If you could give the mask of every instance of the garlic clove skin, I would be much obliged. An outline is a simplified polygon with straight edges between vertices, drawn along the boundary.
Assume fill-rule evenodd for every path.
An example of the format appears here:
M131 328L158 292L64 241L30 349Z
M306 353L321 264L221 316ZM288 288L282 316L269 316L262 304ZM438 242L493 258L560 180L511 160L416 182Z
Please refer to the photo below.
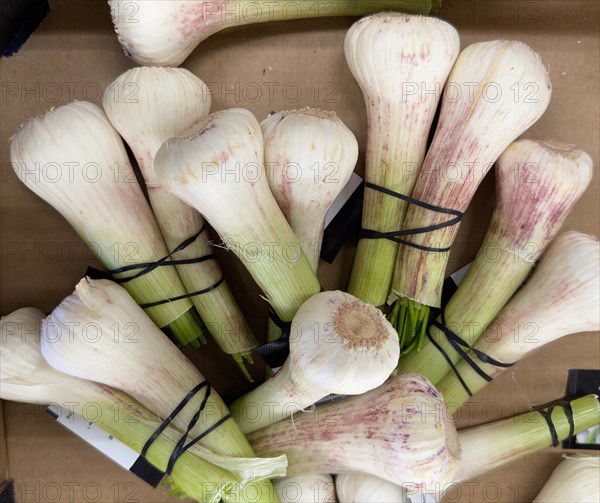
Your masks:
M261 126L264 140L264 154L265 168L272 193L300 243L315 272L318 265L326 215L329 208L349 180L358 159L358 144L354 135L344 124L335 113L306 107L299 110L284 111L273 114L261 122Z
M278 496L282 503L336 503L335 486L332 475L327 474L308 474L281 478L273 481L273 485Z
M519 139L508 146L498 159L496 170L497 209L498 219L493 217L490 225L493 229L498 246L508 246L526 262L535 262L556 234L572 208L590 184L593 173L593 161L589 154L575 146L549 139Z
M205 83L191 72L183 68L137 67L123 73L108 86L103 97L103 107L109 119L132 150L147 184L152 185L159 183L154 171L154 156L165 141L179 134L207 116L211 106L211 95ZM172 5L177 2L165 2Z
M412 501L408 498L406 489L390 482L374 476L360 473L338 474L335 479L336 492L339 503L409 503Z

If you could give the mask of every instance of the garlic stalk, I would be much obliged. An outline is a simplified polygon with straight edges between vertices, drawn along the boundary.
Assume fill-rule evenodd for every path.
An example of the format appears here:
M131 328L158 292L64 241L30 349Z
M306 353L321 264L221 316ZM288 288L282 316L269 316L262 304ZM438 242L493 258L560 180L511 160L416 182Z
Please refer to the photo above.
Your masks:
M163 419L170 415L190 392L206 380L201 373L151 322L124 289L111 281L84 278L77 286L74 293L65 299L44 321L42 328L42 354L49 364L62 372L78 377L93 380L124 391ZM198 443L218 454L229 456L254 457L252 449L232 418L228 418L227 407L216 392L205 386L194 395L172 421L172 425L184 432L199 410L198 423L190 430L190 438L194 438L212 428ZM260 501L271 501L273 488L267 480L253 484L260 495ZM205 399L205 408L200 406Z
M518 140L509 146L500 157L496 165L496 206L483 242L477 255L465 278L444 309L445 325L469 344L474 344L530 273L536 261L559 230L570 211L590 183L593 169L590 156L575 147L550 140ZM425 339L420 350L403 356L398 371L422 373L436 385L450 370L450 365L435 345ZM446 339L441 329L432 324L428 333L455 365L461 357ZM396 304L392 323L401 327L404 314Z
M383 384L397 365L399 350L397 334L380 310L346 293L339 291L329 291L314 295L301 306L293 319L290 335L290 355L275 376L232 403L231 410L242 431L248 433L258 430L301 411L330 394L356 395L364 393Z
M50 111L40 118L33 118L20 129L11 140L11 157L13 168L20 179L27 187L58 211L73 227L96 256L110 270L158 261L169 253L149 205L137 181L121 139L101 109L90 102L74 102ZM182 345L197 346L203 337L200 321L189 298L145 308L146 312L155 323L173 336ZM143 305L185 295L186 291L174 267L155 267L152 271L122 284L139 304ZM130 278L143 272L140 268L113 274L116 279Z
M139 453L161 423L158 418L128 396L109 387L61 373L49 366L42 356L40 350L40 328L44 314L34 308L24 308L2 318L0 322L0 398L31 403L59 405L63 411L75 412L102 429ZM243 484L255 479L285 473L285 459L260 459L230 458L218 455L196 444L178 459L168 480L172 491L189 496L199 501L217 502L236 484ZM166 470L169 459L181 434L169 426L156 440L147 452L146 459L159 470Z
M542 489L532 503L597 503L600 499L600 457L579 455L563 455L563 459L554 470Z
M459 431L459 439L462 450L462 458L458 472L455 477L454 484L466 481L552 445L552 439L548 423L538 411L532 411L520 415ZM574 433L576 434L600 423L600 404L596 395L587 395L570 401L573 414ZM570 428L569 421L562 407L554 407L551 413L551 421L556 431L558 442L569 438Z
M336 503L335 489L333 477L327 474L307 474L287 477L273 481L274 488L278 496L282 503Z
M278 316L284 321L290 321L303 302L320 291L320 285L297 239L271 193L264 170L263 140L259 124L249 111L242 109L232 109L214 113L183 134L166 142L158 152L155 162L156 174L166 189L202 213L230 250L234 252L250 272Z
M281 421L249 435L249 440L257 452L264 456L285 452L288 459L288 475L312 473L345 473L360 472L380 477L396 484L414 487L431 487L450 482L455 474L460 456L460 449L454 425L448 415L442 398L424 377L416 374L406 374L394 377L381 386L365 394L318 406L310 413L296 414L292 420Z
M250 352L257 344L223 276L216 258L212 255L204 220L200 214L164 189L154 172L154 158L159 148L165 141L187 129L208 115L211 102L210 94L204 82L185 69L141 67L132 69L122 74L109 86L104 96L103 105L108 117L132 150L145 180L151 205L169 250L173 250L193 236L198 236L193 242L171 256L176 260L190 260L212 256L211 260L177 265L176 269L188 293L203 291L218 286L191 299L213 337L223 351L233 356L247 376L242 357L251 357Z
M357 473L338 474L335 481L336 492L339 503L410 503L406 489L400 486L374 476Z
M440 0L380 0L368 2L357 2L353 0L320 0L311 2L259 0L140 0L133 2L126 0L109 0L114 27L126 54L140 64L155 66L179 66L200 43L211 35L229 27L272 21L281 21L306 18L311 19L334 16L359 16L373 12L393 9L420 14L426 14L440 6Z
M319 260L326 216L331 205L350 179L358 158L358 144L355 137L334 112L328 112L316 109L304 108L304 109L279 112L271 115L260 123L264 139L264 156L266 173L271 190L279 206L299 241L301 246L313 269L316 273Z
M459 51L459 37L457 31L448 23L432 17L409 16L394 12L388 12L361 19L353 25L346 35L344 48L348 65L362 90L366 106L368 127L365 178L366 182L407 196L411 194L424 158L428 136L444 84ZM349 293L373 305L384 305L389 291L399 243L392 240L363 238L359 241L348 289ZM408 206L407 202L367 187L364 196L362 228L381 232L394 232L400 229Z
M532 276L504 308L473 347L503 363L515 363L530 352L559 338L574 333L600 330L600 243L596 238L572 231L563 234L553 241L539 263ZM470 397L454 372L448 372L440 382L439 387L451 411L455 410ZM473 394L489 382L481 376L465 361L460 361L456 366L457 371ZM493 379L506 368L482 362L471 353L478 366Z
M405 231L455 223L439 229L406 236L410 246L402 244L399 247L389 303L401 297L410 315L405 322L408 332L422 333L422 327L427 323L429 306L439 307L443 282L450 249L458 230L460 213L464 212L482 179L506 147L537 120L543 114L550 100L551 86L546 69L537 54L524 43L502 40L471 44L461 52L451 72L444 92L439 121L431 146L425 159L412 195L415 199L439 208L439 212L415 205L409 205L402 227Z

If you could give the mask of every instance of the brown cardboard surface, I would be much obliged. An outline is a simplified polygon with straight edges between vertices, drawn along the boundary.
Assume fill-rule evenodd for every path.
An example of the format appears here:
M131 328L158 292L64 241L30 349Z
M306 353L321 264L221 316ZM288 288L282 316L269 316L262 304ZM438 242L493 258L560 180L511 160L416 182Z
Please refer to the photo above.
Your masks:
M136 65L124 55L113 31L105 0L55 0L49 17L16 56L0 61L2 98L0 154L2 163L1 212L0 312L4 315L22 306L35 306L49 313L73 288L89 265L99 265L62 217L23 186L9 168L9 138L26 119L74 99L87 99L99 103L102 91L118 74ZM357 171L362 174L366 131L364 107L360 91L346 65L341 45L352 18L297 21L236 28L217 34L199 46L183 65L203 79L213 91L213 110L242 106L251 110L261 119L270 111L310 105L336 111L356 135L362 148ZM551 104L544 116L523 136L548 137L578 145L594 158L595 179L563 227L598 235L600 218L599 26L600 4L595 0L538 0L445 1L441 14L459 29L463 47L474 42L499 38L518 39L536 49L549 69L554 88ZM162 490L153 491L45 417L41 408L6 403L4 412L11 476L15 478L18 501L125 501L140 502L167 501ZM463 427L522 412L530 404L541 404L563 395L569 368L600 368L599 334L582 334L558 341L529 356L475 396L459 415L458 425ZM548 450L461 486L460 493L446 494L446 501L530 501L559 459L560 450ZM450 261L450 273L472 259L481 240L494 204L493 177L487 176L466 216ZM257 289L239 261L218 250L227 277L255 332L261 335L267 311ZM248 389L233 364L212 346L193 355L193 360L227 400ZM347 245L333 265L321 264L319 275L325 289L345 288L353 256L353 247Z
M2 399L0 401L0 488L2 487L2 483L10 478L9 477L8 454L7 448L5 431L4 424L4 416L3 411L4 407Z

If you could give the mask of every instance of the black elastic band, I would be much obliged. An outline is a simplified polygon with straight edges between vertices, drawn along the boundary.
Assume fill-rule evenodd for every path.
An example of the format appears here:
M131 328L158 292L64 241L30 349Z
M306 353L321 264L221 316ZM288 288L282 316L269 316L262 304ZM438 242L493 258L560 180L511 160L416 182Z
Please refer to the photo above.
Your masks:
M430 333L431 326L438 328L444 335L447 341L451 346L472 369L481 377L490 383L494 379L482 369L474 359L470 357L466 350L471 351L481 362L503 368L509 368L517 362L505 363L500 361L479 350L474 348L458 335L447 327L445 317L444 309L437 310L427 329L427 337L450 365L451 369L469 396L473 394L450 357L446 352ZM436 319L439 314L441 322Z
M201 229L194 235L186 239L175 248L166 256L154 262L138 263L107 271L112 275L112 280L120 284L126 283L149 273L159 267L166 266L173 266L199 263L210 260L216 259L215 255L211 254L200 257L187 259L172 259L171 256L191 245L206 229L206 223L204 223ZM224 280L222 276L216 283L204 289L189 293L139 305L145 309L209 293L219 287ZM124 278L115 278L113 275L140 269L138 273L132 276Z
M291 327L292 323L284 321L280 318L271 306L269 306L269 317L277 327L281 330L283 334L287 334L288 338L291 331Z
M184 299L208 293L214 290L219 287L224 280L224 277L221 277L216 283L204 289L174 297L171 298L144 304L139 305L144 309Z
M154 262L134 264L111 270L108 271L113 275L135 270L142 269L138 273L130 277L124 278L115 278L115 282L122 284L134 280L151 272L160 266L175 265L170 259L172 255L184 249L193 243L206 229L206 221L200 230L194 235L186 239L181 243L167 255ZM189 259L190 263L201 262L215 257L214 255L210 256L200 257L196 259Z
M232 417L231 413L224 416L218 421L193 439L187 443L186 442L188 436L199 420L201 413L205 410L212 388L208 381L203 381L191 390L178 405L173 411L161 424L151 436L145 444L139 456L146 459L147 453L151 446L189 402L201 389L206 388L205 394L198 410L191 419L187 426L185 431L182 436L177 442L168 462L165 474L170 475L177 460L191 447L209 434L226 421Z
M367 239L387 239L396 243L412 247L423 251L434 252L448 252L450 247L439 248L420 245L401 238L400 237L432 232L444 228L459 224L463 217L463 213L457 210L436 206L374 184L365 181L365 187L418 206L428 210L443 214L454 215L450 220L438 224L412 229L407 229L396 231L384 232L368 229L362 229L358 238Z
M575 428L571 403L565 400L561 400L547 408L547 410L543 409L536 410L545 420L548 426L550 433L553 447L557 447L560 443L558 433L551 417L553 410L557 407L562 407L568 420L570 429L568 438L574 436L574 430Z

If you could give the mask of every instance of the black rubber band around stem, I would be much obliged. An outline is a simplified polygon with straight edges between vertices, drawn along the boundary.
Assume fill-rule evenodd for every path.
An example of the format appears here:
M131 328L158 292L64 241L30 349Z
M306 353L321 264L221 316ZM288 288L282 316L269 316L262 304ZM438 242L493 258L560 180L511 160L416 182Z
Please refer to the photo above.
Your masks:
M400 237L432 232L444 228L459 224L462 219L464 214L460 211L433 205L377 185L369 182L365 182L365 188L377 191L390 196L421 207L428 210L443 214L454 215L450 220L438 224L412 229L405 229L397 231L386 232L382 232L370 229L362 229L359 234L359 238L364 239L385 239L424 251L444 253L449 251L450 247L439 248L426 246L411 242Z

